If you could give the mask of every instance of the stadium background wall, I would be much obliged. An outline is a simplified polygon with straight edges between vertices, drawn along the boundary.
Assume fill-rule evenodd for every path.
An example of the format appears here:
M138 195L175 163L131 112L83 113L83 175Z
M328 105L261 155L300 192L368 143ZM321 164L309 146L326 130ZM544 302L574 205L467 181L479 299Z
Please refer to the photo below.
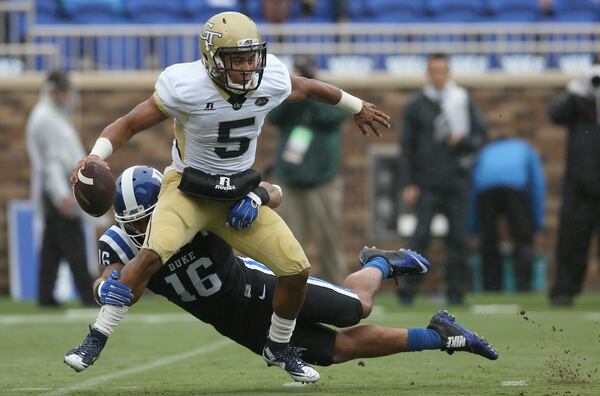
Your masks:
M543 249L553 264L560 197L560 185L564 162L566 133L563 128L551 124L546 114L551 99L564 88L569 76L545 74L533 76L488 75L479 77L457 78L458 82L468 87L483 111L491 130L499 131L529 139L542 155L548 182L548 202L546 214L546 240ZM384 132L382 139L363 138L350 120L344 125L343 166L345 191L343 228L347 261L350 270L358 268L357 253L365 244L376 245L381 248L398 248L405 243L402 239L381 241L375 240L372 232L370 202L371 193L369 147L397 145L403 107L409 97L424 81L419 77L391 77L387 75L375 75L363 78L334 76L323 74L321 78L336 84L378 105L392 116L392 129ZM37 99L42 77L38 75L0 79L0 178L2 185L0 192L0 295L8 294L8 255L6 213L8 201L15 199L28 199L30 170L24 134L26 118ZM152 94L152 88L156 73L116 74L87 74L73 75L78 92L74 115L76 128L80 133L86 149L90 149L101 130L110 122ZM110 161L112 170L115 175L133 164L146 164L162 169L169 163L172 137L171 123L165 123L151 131L138 135L125 147L112 156ZM261 171L272 159L277 138L276 131L266 126L260 139L255 167ZM593 262L589 269L586 287L600 288L596 241L593 245ZM442 280L442 270L438 264L423 287L436 288ZM430 255L434 263L439 263L442 244L434 243ZM306 251L312 256L310 245Z

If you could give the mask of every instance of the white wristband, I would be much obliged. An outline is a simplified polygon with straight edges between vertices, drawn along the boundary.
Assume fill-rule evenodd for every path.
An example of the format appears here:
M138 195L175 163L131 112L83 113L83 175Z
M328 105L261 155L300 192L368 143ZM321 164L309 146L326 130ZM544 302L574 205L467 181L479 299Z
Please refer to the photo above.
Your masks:
M335 106L353 114L357 114L361 111L363 106L363 102L361 99L349 94L341 89L342 94L340 101Z
M102 159L102 160L106 160L113 152L113 148L112 144L108 138L104 137L99 137L96 142L89 155L95 155Z
M259 206L263 205L262 204L262 201L260 197L256 194L254 192L250 192L246 195L249 197Z

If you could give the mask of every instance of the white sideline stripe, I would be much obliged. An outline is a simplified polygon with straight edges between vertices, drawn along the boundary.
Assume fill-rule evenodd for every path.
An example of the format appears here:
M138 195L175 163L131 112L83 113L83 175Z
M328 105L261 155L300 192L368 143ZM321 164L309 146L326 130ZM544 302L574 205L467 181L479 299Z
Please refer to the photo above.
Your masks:
M9 391L28 392L37 391L47 391L51 389L52 388L46 387L26 387L24 388L15 388L7 389Z
M97 318L99 310L78 310L68 311L63 315L49 315L45 314L37 315L0 315L0 326L19 325L28 324L32 325L41 324L54 324L75 323L79 322L86 323ZM136 323L155 324L181 322L199 322L196 318L186 313L174 313L170 314L127 314L127 322Z
M478 315L493 314L517 314L520 310L520 306L516 304L476 304L471 306L471 313Z
M600 312L589 312L585 314L584 317L587 320L600 321Z
M62 396L74 391L80 390L96 386L118 378L124 377L171 364L200 355L211 353L233 343L231 340L221 340L209 345L191 351L173 355L161 358L150 363L129 369L120 371L110 374L102 375L68 387L60 388L44 395L48 396Z

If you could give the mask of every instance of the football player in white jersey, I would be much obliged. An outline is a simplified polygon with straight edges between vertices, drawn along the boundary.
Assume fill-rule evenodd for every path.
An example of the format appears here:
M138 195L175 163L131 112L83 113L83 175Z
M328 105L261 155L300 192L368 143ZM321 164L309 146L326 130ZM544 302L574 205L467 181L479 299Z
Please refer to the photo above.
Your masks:
M200 39L202 60L170 66L159 76L153 95L104 129L88 157L79 162L72 173L72 183L76 182L78 171L93 160L107 167L106 158L136 134L169 118L174 118L173 162L165 171L159 199L141 251L123 270L119 282L133 293L133 303L139 298L151 276L200 230L206 229L216 234L241 253L265 264L278 276L273 302L273 314L263 357L268 364L282 367L297 381L316 382L320 375L291 352L289 343L305 294L310 265L301 247L283 220L267 206L269 195L259 184L261 176L250 168L254 162L257 139L268 111L283 101L309 98L339 107L354 114L354 121L364 135L375 134L379 136L378 125L389 128L389 116L368 103L324 82L290 75L285 66L274 55L268 55L255 23L245 15L234 12L224 12L211 17L202 28ZM128 307L106 306L102 313L107 321L121 321Z

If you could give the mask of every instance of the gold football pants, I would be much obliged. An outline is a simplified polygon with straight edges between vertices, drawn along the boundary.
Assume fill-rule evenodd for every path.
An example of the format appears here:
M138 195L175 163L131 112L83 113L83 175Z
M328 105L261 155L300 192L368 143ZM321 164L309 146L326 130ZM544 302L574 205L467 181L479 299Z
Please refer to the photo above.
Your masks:
M147 233L144 247L154 251L160 256L163 264L184 245L190 241L200 230L207 230L216 234L241 253L268 266L278 276L295 275L311 267L302 248L286 224L277 213L267 206L260 206L258 217L251 226L240 231L225 225L232 203L212 200L190 196L177 189L182 175L173 169L163 176L158 202L154 210Z

